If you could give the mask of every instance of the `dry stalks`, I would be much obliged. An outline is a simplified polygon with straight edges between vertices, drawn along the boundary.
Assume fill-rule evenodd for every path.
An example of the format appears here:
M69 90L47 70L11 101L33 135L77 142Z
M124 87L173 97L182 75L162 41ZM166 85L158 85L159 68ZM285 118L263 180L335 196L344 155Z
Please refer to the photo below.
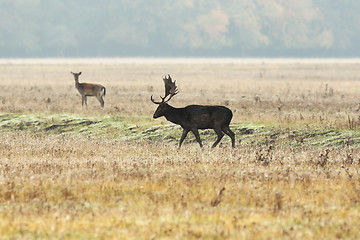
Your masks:
M227 105L234 113L234 122L264 122L284 124L292 124L296 123L307 124L318 124L328 127L357 128L359 115L358 106L359 93L355 90L360 88L358 78L360 69L358 63L318 63L315 71L313 62L306 62L283 64L266 63L217 64L215 69L213 64L194 64L190 63L172 64L113 63L99 64L0 64L0 112L9 112L73 113L99 116L108 115L117 118L144 116L151 116L155 107L150 103L149 96L163 93L153 91L162 88L161 76L170 73L176 80L181 93L172 103L177 107L195 103L200 104L212 104ZM96 99L89 97L87 110L81 106L81 97L75 89L75 83L69 71L83 71L83 81L103 84L107 89L107 94L105 98L105 110L100 110ZM259 69L266 69L266 74L260 79L258 75Z
M266 236L285 237L284 230L292 238L317 238L326 233L329 237L340 233L344 238L358 235L359 218L352 214L359 212L358 165L349 164L344 168L344 149L335 149L330 151L313 148L300 148L276 147L271 150L271 164L266 165L258 161L252 161L256 156L257 146L240 145L234 151L229 147L214 149L206 148L202 151L196 144L188 144L184 149L176 150L176 144L155 144L147 142L120 142L113 140L34 135L21 133L1 133L0 138L2 145L0 168L0 218L2 223L0 230L3 235L24 238L31 236L41 236L45 238L76 238L88 236L100 236L108 238L116 238L120 235L129 238L153 237L189 238L195 234L205 238L218 236L222 233L224 238L237 238L243 234L253 239L261 239ZM324 167L316 168L308 159L323 154ZM341 232L337 226L345 221L349 227L347 232ZM360 155L359 150L355 149L351 152L355 158ZM223 188L215 192L219 185L226 186L226 196Z
M353 138L345 139L344 146L321 148L304 145L295 146L281 145L279 135L274 134L262 144L242 143L233 150L225 145L210 151L208 146L201 150L197 144L188 143L179 151L174 142L133 141L78 135L53 135L43 133L26 133L19 127L17 132L0 131L0 232L3 239L192 239L196 238L211 239L356 239L360 234L360 180L359 169L360 149L352 147ZM0 112L35 112L46 115L57 114L78 114L82 116L110 117L119 121L124 119L137 121L140 116L154 126L151 117L155 109L149 98L155 89L162 89L161 75L170 73L177 81L181 95L173 101L179 107L192 103L207 104L225 104L234 111L234 122L258 122L288 126L312 124L321 127L357 129L357 124L348 121L358 116L356 99L360 99L358 78L360 65L348 63L309 64L217 64L184 64L100 64L0 65ZM101 83L108 89L104 109L100 110L95 99L88 99L88 109L81 108L81 97L77 95L70 72L82 70L84 81ZM286 138L299 138L295 131L289 131ZM312 137L306 136L299 144ZM163 119L156 124L168 123Z

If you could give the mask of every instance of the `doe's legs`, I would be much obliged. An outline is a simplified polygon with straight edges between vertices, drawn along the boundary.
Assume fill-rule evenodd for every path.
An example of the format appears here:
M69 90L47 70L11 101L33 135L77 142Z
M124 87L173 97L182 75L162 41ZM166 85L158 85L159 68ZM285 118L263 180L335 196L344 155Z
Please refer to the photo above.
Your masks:
M86 105L86 96L82 95L82 106L83 106L85 102Z
M100 103L102 108L104 107L104 101L102 96L96 96L96 97Z

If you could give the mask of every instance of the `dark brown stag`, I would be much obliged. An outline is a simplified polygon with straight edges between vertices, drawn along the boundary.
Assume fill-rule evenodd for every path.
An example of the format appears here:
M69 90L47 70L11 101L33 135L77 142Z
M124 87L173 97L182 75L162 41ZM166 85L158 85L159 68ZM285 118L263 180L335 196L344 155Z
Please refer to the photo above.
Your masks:
M190 105L183 108L176 108L171 106L167 103L172 97L178 93L177 87L169 75L163 78L165 85L165 96L161 98L160 102L155 101L151 95L151 101L154 103L159 105L152 118L157 118L163 116L169 121L179 125L183 128L183 132L179 142L179 148L190 130L194 134L197 141L200 145L200 147L203 147L199 134L198 129L213 129L217 135L217 139L212 146L213 149L220 142L224 135L225 132L231 139L233 149L235 146L235 134L230 130L229 125L233 115L231 110L224 106L214 106L194 105ZM168 96L170 97L166 100L165 100Z

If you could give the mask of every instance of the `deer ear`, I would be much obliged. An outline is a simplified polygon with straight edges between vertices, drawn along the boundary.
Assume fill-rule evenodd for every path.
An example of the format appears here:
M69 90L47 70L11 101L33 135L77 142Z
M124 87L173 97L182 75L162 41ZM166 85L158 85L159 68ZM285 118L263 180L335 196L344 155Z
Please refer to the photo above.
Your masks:
M80 76L82 72L79 72L79 74Z
M74 74L72 71L69 73Z

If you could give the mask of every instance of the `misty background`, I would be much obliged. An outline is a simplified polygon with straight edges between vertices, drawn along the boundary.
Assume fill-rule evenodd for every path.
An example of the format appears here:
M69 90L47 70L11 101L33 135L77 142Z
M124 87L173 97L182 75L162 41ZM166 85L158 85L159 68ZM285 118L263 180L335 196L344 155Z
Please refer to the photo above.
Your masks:
M82 0L0 0L0 58L77 57L314 57L318 58L337 57L360 57L360 0L190 0L104 0L100 1Z

